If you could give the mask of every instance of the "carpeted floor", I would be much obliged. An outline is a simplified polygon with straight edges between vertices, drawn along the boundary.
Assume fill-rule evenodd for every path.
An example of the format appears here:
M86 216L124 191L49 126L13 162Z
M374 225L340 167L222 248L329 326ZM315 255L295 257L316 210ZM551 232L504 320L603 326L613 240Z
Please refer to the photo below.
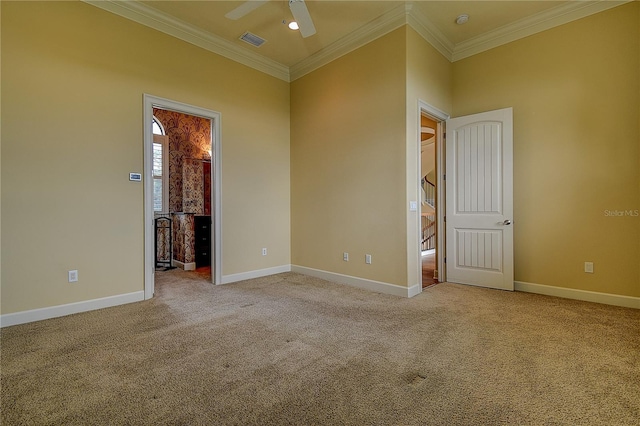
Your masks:
M149 301L1 329L1 424L6 425L478 425L638 425L640 414L640 311L529 294L498 291L444 283L429 288L411 300L378 294L291 273L214 287L199 274L175 270L156 275L157 296Z

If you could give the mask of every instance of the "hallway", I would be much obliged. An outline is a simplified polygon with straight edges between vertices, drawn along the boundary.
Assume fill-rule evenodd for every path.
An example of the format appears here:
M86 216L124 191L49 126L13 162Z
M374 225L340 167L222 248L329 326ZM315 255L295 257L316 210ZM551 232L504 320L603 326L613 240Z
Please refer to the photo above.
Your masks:
M434 279L434 275L436 260L435 249L430 250L422 252L422 288L428 287L438 283L437 279Z

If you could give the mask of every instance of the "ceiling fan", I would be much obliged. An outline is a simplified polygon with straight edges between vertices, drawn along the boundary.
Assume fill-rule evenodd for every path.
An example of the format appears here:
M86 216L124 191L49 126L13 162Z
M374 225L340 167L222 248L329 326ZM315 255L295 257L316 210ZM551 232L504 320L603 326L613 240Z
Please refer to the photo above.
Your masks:
M304 39L315 34L316 30L304 0L288 0L290 9L293 16L298 25L301 34ZM261 6L269 0L251 0L245 2L236 8L225 14L225 17L232 20L238 20Z

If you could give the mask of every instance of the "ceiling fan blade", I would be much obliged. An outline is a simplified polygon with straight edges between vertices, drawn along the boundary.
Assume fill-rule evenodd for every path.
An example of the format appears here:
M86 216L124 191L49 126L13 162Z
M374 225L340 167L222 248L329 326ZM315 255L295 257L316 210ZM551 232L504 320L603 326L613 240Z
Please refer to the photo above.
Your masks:
M315 34L316 30L306 5L303 0L289 0L289 5L294 19L298 24L300 32L303 38L311 36Z
M237 20L243 17L251 12L261 6L269 0L251 0L245 2L236 8L225 14L225 17L232 20Z

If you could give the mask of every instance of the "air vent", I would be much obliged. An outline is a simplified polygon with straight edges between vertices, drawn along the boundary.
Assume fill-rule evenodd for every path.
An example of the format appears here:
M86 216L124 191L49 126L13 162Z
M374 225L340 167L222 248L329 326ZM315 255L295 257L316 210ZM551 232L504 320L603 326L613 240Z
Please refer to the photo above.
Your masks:
M256 47L259 47L266 42L266 40L256 35L249 32L245 32L239 39L243 41Z

